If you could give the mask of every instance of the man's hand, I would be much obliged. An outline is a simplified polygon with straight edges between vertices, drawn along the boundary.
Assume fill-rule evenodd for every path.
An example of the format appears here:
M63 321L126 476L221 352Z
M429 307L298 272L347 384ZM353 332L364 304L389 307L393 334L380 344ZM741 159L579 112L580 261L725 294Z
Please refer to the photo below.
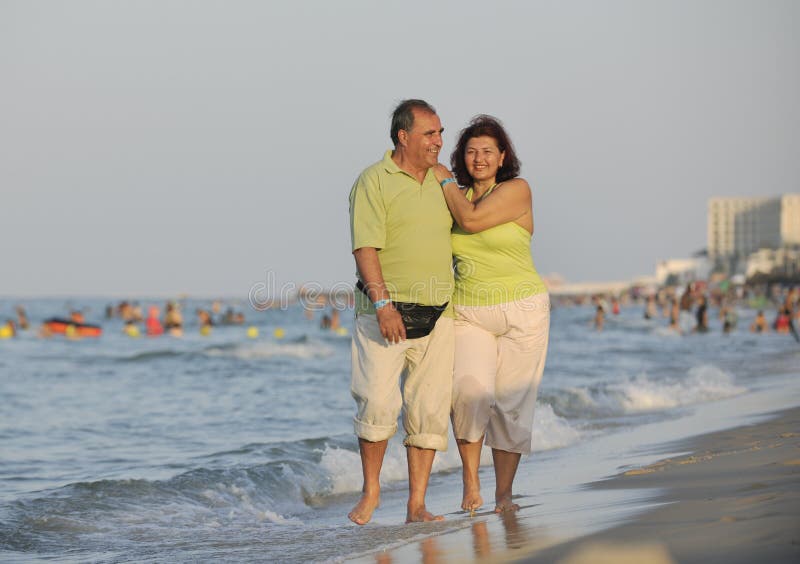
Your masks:
M399 312L395 308L391 303L382 307L376 311L377 320L383 337L391 344L396 344L406 339L406 330Z
M438 182L440 182L446 178L452 178L453 176L452 172L443 165L438 163L433 167L433 171L436 177Z
M367 297L374 303L391 299L384 283L376 248L368 247L363 247L353 251L358 272L368 291ZM406 339L406 331L400 314L391 302L376 310L376 315L382 335L388 343L397 343Z

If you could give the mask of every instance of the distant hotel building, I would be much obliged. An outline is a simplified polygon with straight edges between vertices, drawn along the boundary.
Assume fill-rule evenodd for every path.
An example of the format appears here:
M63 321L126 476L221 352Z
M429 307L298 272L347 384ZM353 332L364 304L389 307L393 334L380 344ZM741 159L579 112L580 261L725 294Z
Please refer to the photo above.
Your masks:
M800 245L800 194L787 194L776 198L714 198L709 200L708 213L708 257L712 266L730 273L743 272L749 256L761 249L786 249Z

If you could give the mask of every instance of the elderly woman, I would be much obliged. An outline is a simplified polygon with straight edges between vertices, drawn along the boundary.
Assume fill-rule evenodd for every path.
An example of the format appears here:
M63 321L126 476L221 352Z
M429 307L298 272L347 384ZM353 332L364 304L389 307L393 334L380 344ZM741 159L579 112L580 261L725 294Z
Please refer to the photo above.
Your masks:
M520 507L512 501L512 485L521 456L531 452L533 418L538 388L543 372L549 337L550 302L547 290L533 264L530 247L533 230L532 196L528 182L518 177L520 164L507 134L497 119L484 115L476 117L462 132L451 158L452 174L441 164L434 169L455 222L451 237L456 271L454 302L456 317L456 347L451 418L463 466L463 509L471 512L482 505L478 472L482 445L491 446L496 480L495 512L515 511Z

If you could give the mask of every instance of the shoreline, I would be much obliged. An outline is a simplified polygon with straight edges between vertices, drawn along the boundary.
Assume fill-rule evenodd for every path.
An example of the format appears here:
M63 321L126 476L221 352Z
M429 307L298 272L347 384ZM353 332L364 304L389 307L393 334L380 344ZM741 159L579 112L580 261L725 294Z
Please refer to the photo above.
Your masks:
M608 480L589 484L590 489L658 489L653 502L661 504L624 523L583 538L571 540L517 561L529 563L552 562L578 563L587 562L709 562L742 563L761 561L775 563L800 561L800 406L775 413L769 420L695 437L668 445L672 449L690 451L688 455L664 459L650 465L625 471Z
M779 563L800 561L800 406L762 414L766 418L756 422L657 445L665 457L648 465L626 469L606 479L586 484L575 494L587 496L633 492L638 495L629 503L637 507L620 507L625 513L610 526L596 532L574 536L538 528L535 512L529 513L524 506L519 513L502 516L487 515L480 520L465 523L462 529L432 536L368 557L372 562L506 562L579 564L628 563L748 563L760 561Z

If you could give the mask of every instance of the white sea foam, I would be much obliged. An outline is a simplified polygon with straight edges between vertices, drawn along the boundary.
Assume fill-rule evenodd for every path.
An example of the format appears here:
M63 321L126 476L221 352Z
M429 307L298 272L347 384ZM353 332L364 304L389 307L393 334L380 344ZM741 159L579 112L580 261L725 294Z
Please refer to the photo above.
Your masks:
M228 509L227 518L232 519L243 517L252 518L258 521L267 521L280 525L302 525L301 521L294 518L287 518L270 509L263 507L264 502L254 500L247 488L232 484L218 483L212 488L206 489L201 493L204 497L213 503L216 509L224 508Z
M579 441L580 433L569 425L566 419L557 416L550 405L539 403L534 416L533 443L533 451L540 451L560 448ZM362 486L361 465L358 452L328 446L323 453L320 464L330 476L333 494L360 491ZM400 438L400 433L391 439L387 448L381 472L381 483L387 483L407 480L408 476L405 449ZM432 469L432 473L449 471L462 467L455 440L450 436L447 451L437 452ZM491 449L484 447L481 454L481 465L492 465Z
M592 388L574 388L569 391L587 410L609 414L625 414L656 411L722 399L735 396L747 392L746 388L736 385L732 375L711 364L705 364L690 368L685 377L667 380L654 378L645 373L639 375L626 381L608 384L600 389Z
M359 453L334 447L327 447L323 453L320 464L330 476L332 489L330 493L334 494L360 491L362 487L362 477L360 457ZM384 484L407 479L406 453L401 441L396 436L389 441L381 471L381 483ZM436 465L432 471L436 471Z
M265 510L259 513L261 520L265 520L279 525L301 525L304 523L300 520L295 518L286 518L272 511L268 510Z
M580 432L571 426L567 420L555 414L552 407L548 404L538 403L534 414L533 435L533 451L539 451L557 449L573 444L580 439Z
M331 493L334 494L358 491L362 488L362 477L359 453L335 447L326 447L321 458L320 464L324 470L328 473L331 478Z
M265 341L254 343L240 344L229 349L214 347L205 351L205 355L236 358L244 360L252 360L282 357L301 359L324 358L332 356L334 352L331 347L320 343L309 342L301 343L278 343Z

